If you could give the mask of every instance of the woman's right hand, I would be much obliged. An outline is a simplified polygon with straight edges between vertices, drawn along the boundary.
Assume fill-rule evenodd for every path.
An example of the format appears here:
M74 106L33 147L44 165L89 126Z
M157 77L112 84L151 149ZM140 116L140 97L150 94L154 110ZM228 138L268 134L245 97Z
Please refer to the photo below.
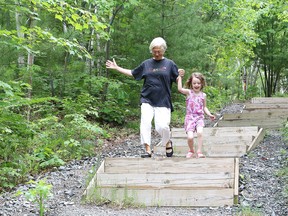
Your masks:
M113 61L107 60L106 63L106 68L111 69L117 69L118 67L118 66L114 58L113 57Z

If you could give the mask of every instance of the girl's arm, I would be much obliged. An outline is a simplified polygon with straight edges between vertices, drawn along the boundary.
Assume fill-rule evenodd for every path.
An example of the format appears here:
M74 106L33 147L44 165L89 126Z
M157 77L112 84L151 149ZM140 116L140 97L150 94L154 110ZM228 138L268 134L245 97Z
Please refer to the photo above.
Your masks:
M129 69L125 69L117 65L117 64L114 58L113 57L113 62L109 60L106 61L106 68L111 69L117 70L118 71L123 74L128 76L132 76L132 71Z
M183 88L182 83L182 77L180 76L179 75L177 79L178 91L181 93L187 95L189 95L189 89L187 89Z
M204 108L204 112L209 116L212 121L216 119L217 118L213 115L211 113L207 107L206 96L206 94L204 94L204 102L203 106Z

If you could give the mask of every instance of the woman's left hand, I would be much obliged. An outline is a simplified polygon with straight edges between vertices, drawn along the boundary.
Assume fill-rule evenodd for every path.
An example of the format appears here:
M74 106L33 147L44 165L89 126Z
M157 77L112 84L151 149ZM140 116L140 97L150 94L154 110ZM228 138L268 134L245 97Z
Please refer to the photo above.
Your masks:
M185 70L184 69L180 69L178 70L179 76L184 77L185 74Z

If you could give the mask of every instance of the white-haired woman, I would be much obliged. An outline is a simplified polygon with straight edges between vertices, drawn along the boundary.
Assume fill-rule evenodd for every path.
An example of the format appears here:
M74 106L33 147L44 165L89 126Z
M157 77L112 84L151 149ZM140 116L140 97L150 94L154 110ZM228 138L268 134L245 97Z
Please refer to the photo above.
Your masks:
M110 69L114 69L128 76L133 76L137 80L145 79L141 92L140 102L141 106L141 119L140 128L141 142L145 148L145 154L141 155L141 157L151 157L151 133L152 121L154 117L156 131L160 134L161 140L158 146L163 147L161 153L166 152L166 157L172 157L173 153L173 148L172 143L170 140L170 130L171 112L173 109L171 98L171 87L173 82L176 82L178 75L178 67L173 61L164 57L164 54L167 48L165 40L161 36L153 39L149 47L151 54L152 52L153 57L142 62L139 66L132 70L123 68L117 65L116 61L113 58L113 61L107 60L106 64L106 68Z

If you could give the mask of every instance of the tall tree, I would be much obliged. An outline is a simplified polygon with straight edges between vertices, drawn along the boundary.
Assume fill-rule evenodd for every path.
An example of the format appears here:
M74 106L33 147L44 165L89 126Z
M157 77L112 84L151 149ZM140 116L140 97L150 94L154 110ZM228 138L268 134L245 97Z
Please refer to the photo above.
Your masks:
M259 62L261 69L259 72L260 77L261 75L262 84L265 94L265 96L270 97L274 95L279 88L280 80L284 78L283 73L288 68L288 64L287 60L288 56L287 50L288 46L287 27L287 20L283 19L282 15L287 9L287 2L283 0L276 0L272 1L267 1L257 5L257 9L260 13L260 15L255 28L256 33L260 36L256 46L254 50L256 56Z

